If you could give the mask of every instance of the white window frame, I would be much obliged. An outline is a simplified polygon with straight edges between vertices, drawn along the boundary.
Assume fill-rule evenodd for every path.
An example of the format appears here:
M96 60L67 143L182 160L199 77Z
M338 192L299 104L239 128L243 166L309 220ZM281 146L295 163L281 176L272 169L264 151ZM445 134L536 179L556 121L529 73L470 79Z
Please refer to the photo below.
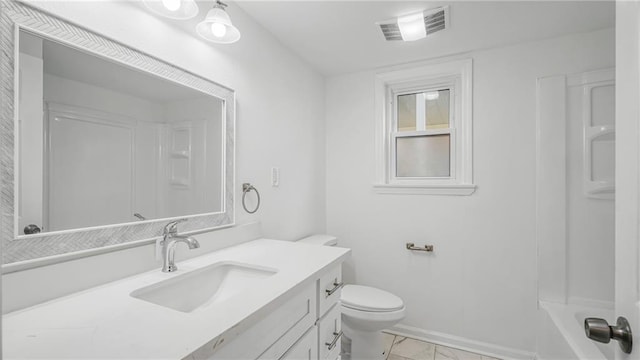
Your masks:
M453 61L427 64L421 66L377 73L375 81L376 111L376 180L374 190L379 193L457 195L471 195L477 187L473 184L472 169L472 59L464 59ZM396 177L396 165L395 142L398 137L450 134L450 177ZM413 132L397 131L397 97L402 94L450 89L450 123L447 129L419 129Z

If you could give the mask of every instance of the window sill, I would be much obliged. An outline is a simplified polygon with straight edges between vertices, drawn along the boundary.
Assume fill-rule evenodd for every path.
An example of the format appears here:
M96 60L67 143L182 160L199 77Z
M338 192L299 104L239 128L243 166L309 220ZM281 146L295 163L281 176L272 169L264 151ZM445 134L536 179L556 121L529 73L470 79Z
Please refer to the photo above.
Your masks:
M381 194L395 194L418 195L441 195L464 196L468 196L474 193L477 187L476 185L470 184L448 184L428 185L424 184L418 185L381 184L374 184L373 187L374 192Z

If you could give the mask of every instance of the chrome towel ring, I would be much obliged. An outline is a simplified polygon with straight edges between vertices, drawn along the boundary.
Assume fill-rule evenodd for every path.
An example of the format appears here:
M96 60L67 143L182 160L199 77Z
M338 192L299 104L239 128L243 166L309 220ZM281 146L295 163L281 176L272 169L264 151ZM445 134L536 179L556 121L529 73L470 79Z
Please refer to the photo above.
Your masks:
M256 213L260 206L260 195L258 191L254 186L249 183L243 183L242 186L243 193L242 200L242 205L245 211L250 214ZM257 204L254 210L251 211L247 209L245 202L245 198L247 193L251 191L251 190L255 191L257 198Z

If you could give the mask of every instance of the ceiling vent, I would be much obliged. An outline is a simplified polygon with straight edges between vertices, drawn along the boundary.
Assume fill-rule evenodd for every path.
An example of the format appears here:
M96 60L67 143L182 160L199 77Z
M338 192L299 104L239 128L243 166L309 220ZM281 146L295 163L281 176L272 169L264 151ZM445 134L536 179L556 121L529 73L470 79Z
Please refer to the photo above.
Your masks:
M449 6L426 10L423 12L400 17L377 23L380 27L387 41L393 41L400 40L409 41L416 40L446 29L449 25Z

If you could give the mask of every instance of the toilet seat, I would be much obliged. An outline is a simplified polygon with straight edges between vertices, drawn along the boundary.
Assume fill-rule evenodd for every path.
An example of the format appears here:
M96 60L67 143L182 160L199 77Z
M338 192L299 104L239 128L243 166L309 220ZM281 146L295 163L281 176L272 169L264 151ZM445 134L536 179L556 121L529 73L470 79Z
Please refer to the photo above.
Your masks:
M340 300L343 307L353 310L365 312L373 312L377 313L396 312L400 310L404 310L404 304L402 299L391 293L372 287L357 285L345 285L342 290Z
M358 310L343 306L341 309L343 320L345 316L352 321L355 320L364 321L372 325L380 330L388 327L385 325L380 326L379 324L385 322L390 322L389 326L393 325L405 317L406 313L406 308L404 307L398 310L390 311L381 311L375 312Z

